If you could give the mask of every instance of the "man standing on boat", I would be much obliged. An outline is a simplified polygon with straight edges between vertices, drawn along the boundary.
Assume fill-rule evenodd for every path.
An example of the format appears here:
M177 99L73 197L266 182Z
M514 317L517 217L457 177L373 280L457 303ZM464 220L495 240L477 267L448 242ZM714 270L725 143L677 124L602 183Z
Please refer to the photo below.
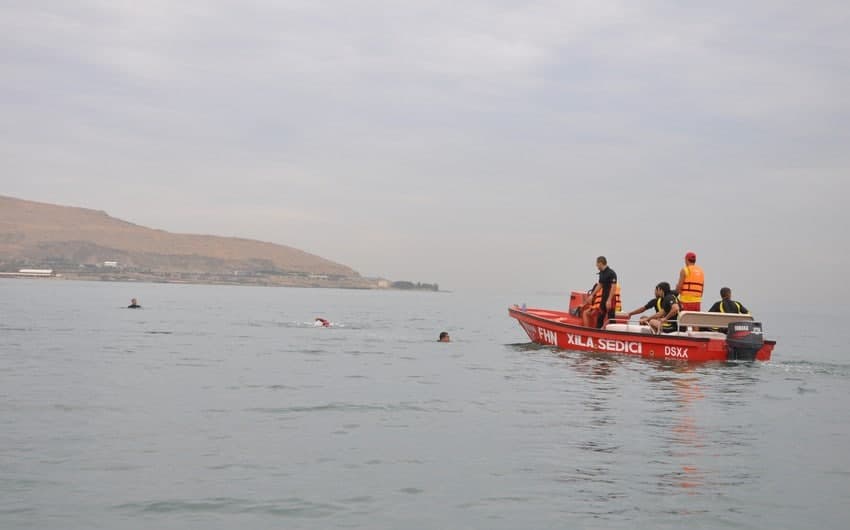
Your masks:
M597 282L589 294L587 299L590 305L584 313L583 318L585 325L589 327L589 322L591 315L595 312L597 316L597 320L595 324L597 328L602 328L606 317L612 320L615 316L616 307L615 298L617 279L615 271L607 266L607 260L605 256L599 256L596 261L599 277ZM595 297L601 289L601 296L598 307L593 302Z
M704 285L704 273L701 267L696 264L696 255L692 252L687 252L685 256L685 266L681 269L676 289L678 294L680 305L682 311L700 311Z

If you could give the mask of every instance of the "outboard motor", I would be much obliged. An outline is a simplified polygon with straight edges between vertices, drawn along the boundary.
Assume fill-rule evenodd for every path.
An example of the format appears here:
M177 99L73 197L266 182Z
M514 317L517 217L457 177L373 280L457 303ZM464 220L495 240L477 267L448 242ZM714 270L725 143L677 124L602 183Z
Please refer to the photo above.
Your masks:
M763 339L762 324L759 322L742 321L729 323L727 331L727 360L740 360L751 361L755 360L757 352L763 347Z

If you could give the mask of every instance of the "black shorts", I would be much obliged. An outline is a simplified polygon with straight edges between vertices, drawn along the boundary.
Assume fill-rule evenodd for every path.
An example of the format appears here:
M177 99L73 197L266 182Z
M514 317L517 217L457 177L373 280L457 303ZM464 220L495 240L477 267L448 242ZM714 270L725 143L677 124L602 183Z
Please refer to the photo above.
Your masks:
M596 307L599 312L597 319L597 323L596 327L600 329L603 327L606 316L610 321L614 320L616 313L614 309L602 311L605 305L601 304Z

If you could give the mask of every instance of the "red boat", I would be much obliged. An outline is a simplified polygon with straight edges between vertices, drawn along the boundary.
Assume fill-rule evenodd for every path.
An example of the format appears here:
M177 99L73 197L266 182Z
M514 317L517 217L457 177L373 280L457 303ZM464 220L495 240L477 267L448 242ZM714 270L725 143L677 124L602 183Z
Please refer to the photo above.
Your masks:
M571 297L570 311L562 311L521 307L516 305L509 307L509 315L517 320L533 342L557 347L562 349L639 356L647 358L692 361L769 360L776 341L764 340L761 323L753 321L752 315L742 314L697 312L684 311L679 314L679 332L654 334L649 326L628 321L624 314L600 329L583 326L581 317L576 315L583 293L574 292ZM727 332L718 331L727 327Z

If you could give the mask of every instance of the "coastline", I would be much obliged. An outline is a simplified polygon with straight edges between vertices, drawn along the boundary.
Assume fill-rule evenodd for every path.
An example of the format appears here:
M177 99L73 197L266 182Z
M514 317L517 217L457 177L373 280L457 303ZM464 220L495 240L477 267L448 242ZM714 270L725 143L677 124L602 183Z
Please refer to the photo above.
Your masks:
M179 273L157 274L125 273L71 273L63 272L50 275L32 275L8 272L0 274L0 279L17 280L68 281L165 284L245 286L274 287L313 288L393 291L446 292L432 289L406 288L393 287L391 282L381 279L356 277L334 278L300 278L273 276L235 276L200 273Z

